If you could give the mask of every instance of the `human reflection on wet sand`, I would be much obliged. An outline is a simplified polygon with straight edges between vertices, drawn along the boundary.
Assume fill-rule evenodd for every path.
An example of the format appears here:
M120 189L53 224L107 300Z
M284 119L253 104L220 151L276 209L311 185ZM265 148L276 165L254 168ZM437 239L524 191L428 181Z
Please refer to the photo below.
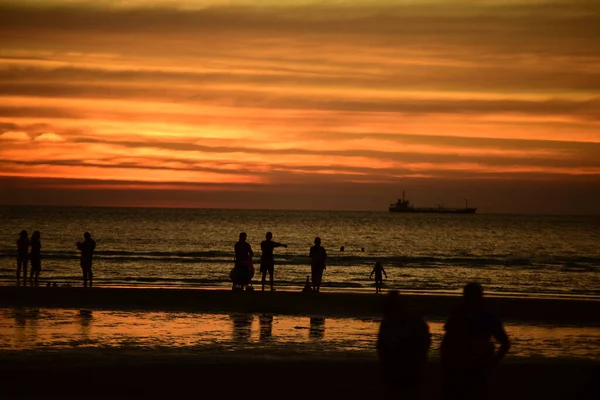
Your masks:
M251 327L253 320L254 316L250 314L230 314L230 318L233 323L233 328L232 337L234 342L242 342L249 341L251 334Z
M15 339L18 347L27 346L28 342L35 343L37 338L38 322L38 318L40 313L40 309L19 308L21 307L13 309L12 314L15 321L15 326L17 334Z
M91 324L93 320L93 316L91 311L85 310L80 310L79 316L79 320L81 331L82 338L86 341L89 341L90 339Z
M273 315L266 314L262 314L259 316L260 332L260 341L270 341L272 338Z
M310 338L315 339L319 339L317 340L323 339L325 330L325 318L321 317L311 317L310 320L310 327L309 334Z

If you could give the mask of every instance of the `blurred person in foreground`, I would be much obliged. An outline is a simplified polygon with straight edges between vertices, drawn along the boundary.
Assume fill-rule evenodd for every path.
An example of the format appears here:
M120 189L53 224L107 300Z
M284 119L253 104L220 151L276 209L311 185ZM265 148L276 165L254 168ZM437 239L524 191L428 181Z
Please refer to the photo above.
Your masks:
M420 395L421 378L431 343L431 337L428 324L419 316L407 311L400 296L398 291L392 291L383 299L383 318L381 322L377 343L377 351L381 365L385 394L389 398L418 399Z
M445 333L441 343L442 385L442 394L444 399L476 399L480 400L488 398L489 377L492 370L507 353L510 348L510 342L502 323L492 311L485 307L483 296L483 289L481 285L473 282L466 285L463 290L463 304L453 312L444 327ZM500 344L497 350L493 339Z

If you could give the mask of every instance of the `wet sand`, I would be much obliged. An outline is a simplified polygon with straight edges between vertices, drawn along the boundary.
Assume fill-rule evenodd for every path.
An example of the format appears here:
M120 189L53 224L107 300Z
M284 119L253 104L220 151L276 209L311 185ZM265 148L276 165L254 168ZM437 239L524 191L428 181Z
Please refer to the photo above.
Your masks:
M286 315L308 315L365 318L376 318L380 316L381 295L362 293L325 292L304 294L297 292L234 292L226 290L137 288L46 288L5 286L0 288L0 307L45 307L132 310L158 310L169 311L267 313ZM495 297L487 300L504 321L600 326L600 300L571 299ZM436 294L403 294L403 299L409 308L429 319L444 320L461 301L461 296Z
M2 398L154 398L198 397L297 398L374 398L382 395L375 356L334 358L305 358L300 352L296 357L271 359L267 356L258 360L245 352L212 354L203 351L183 353L176 348L168 349L142 348L133 351L120 349L84 349L80 351L9 351L0 353L0 379ZM230 291L184 289L62 288L0 287L0 307L45 307L116 310L262 313L361 318L379 318L381 297L373 294L339 293L304 294L291 292L235 293ZM596 361L561 359L527 359L513 360L509 358L498 367L492 386L492 399L565 399L596 398L600 392L596 381L600 373L600 363ZM599 326L600 302L579 300L512 298L495 298L490 301L504 320L514 321L593 326ZM460 301L460 296L405 294L404 299L409 307L430 319L443 320ZM423 391L425 400L439 398L440 374L438 361L433 358L426 368Z

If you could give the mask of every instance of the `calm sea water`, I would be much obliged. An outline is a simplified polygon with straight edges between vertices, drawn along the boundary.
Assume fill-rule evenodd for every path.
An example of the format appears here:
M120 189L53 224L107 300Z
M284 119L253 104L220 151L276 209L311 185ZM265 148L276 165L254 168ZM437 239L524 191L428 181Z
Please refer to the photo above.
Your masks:
M228 275L233 265L233 247L240 231L248 232L248 241L256 252L255 265L260 257L260 242L268 231L273 231L275 241L287 243L290 247L275 249L277 287L299 290L310 272L308 252L315 236L320 236L329 256L328 265L324 275L324 290L374 290L369 275L376 260L382 262L387 273L386 288L420 291L458 291L467 281L478 280L491 292L528 294L600 296L600 217L504 215L415 215L383 212L271 211L241 210L32 207L0 207L0 282L7 284L15 282L16 239L21 229L41 231L43 260L41 282L81 285L81 278L75 242L82 239L83 231L90 231L97 242L94 266L96 284L109 286L229 287Z

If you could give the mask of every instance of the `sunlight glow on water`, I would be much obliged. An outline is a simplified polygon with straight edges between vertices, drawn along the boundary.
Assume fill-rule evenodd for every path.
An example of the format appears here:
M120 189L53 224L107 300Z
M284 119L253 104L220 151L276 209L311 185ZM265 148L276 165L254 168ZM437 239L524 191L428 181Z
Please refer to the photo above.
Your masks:
M94 311L89 315L82 314L80 310L23 308L23 309L0 309L0 352L81 349L159 350L174 349L202 354L239 353L256 353L263 357L285 357L291 355L301 356L305 358L314 357L350 356L375 357L375 344L379 322L374 320L296 316L237 314L204 314L180 312L142 312ZM572 358L600 360L600 328L595 327L507 325L507 330L512 341L511 358ZM442 322L429 322L433 338L431 357L437 357L443 330Z

